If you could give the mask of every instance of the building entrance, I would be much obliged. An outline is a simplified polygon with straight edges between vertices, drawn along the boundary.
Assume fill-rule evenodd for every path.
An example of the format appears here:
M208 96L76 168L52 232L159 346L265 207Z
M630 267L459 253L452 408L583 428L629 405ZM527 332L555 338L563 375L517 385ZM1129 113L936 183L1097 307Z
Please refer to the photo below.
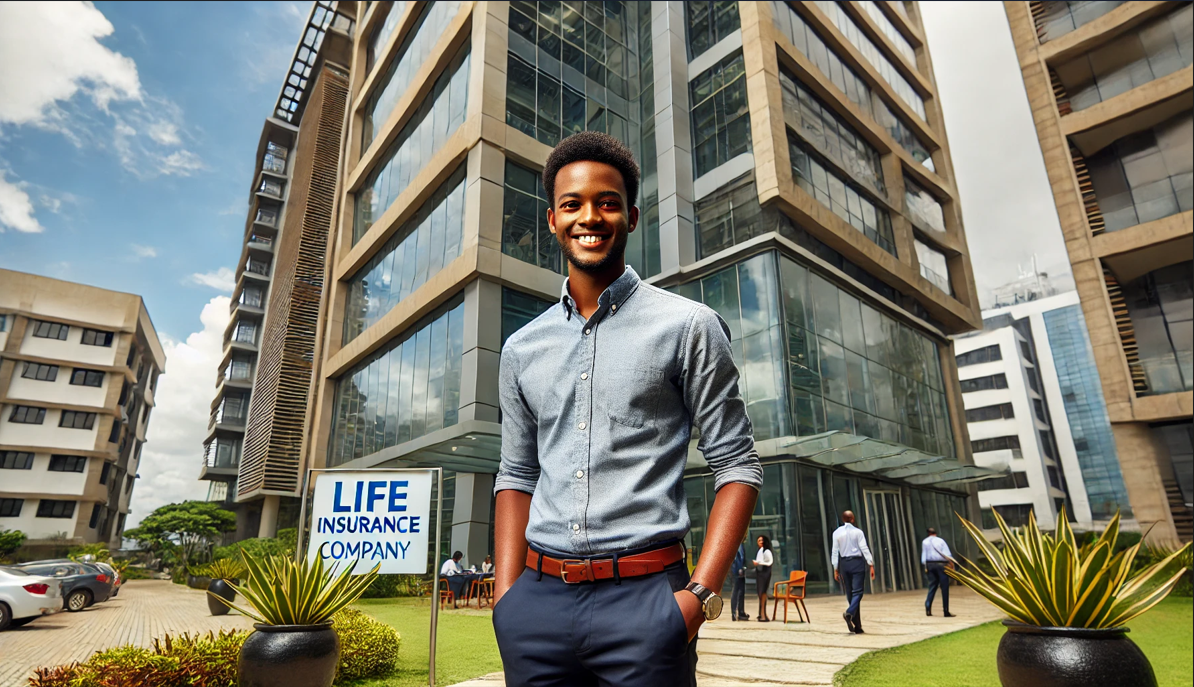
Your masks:
M872 591L876 593L915 589L913 573L914 566L909 553L915 550L910 536L903 496L897 491L869 491L864 491L866 510L866 533L875 563L875 578L872 583Z

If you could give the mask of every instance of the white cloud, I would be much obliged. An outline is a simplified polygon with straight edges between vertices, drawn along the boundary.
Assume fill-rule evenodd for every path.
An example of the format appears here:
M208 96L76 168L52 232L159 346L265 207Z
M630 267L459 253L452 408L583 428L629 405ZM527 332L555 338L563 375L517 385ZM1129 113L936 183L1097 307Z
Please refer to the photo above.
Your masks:
M188 150L183 149L175 151L159 159L158 171L164 175L189 176L194 172L202 170L206 168L200 157Z
M161 121L153 123L149 128L148 134L152 140L162 145L177 145L181 144L177 126L173 123L166 121Z
M47 209L52 213L57 214L61 211L63 203L62 198L55 198L45 194L42 194L38 200L38 204Z
M0 233L4 232L5 226L20 232L31 233L38 233L44 231L43 227L34 216L34 206L28 194L24 189L25 184L18 182L14 183L7 181L5 172L0 169Z
M134 254L138 259L153 258L157 258L157 249L151 246L146 246L138 244L130 244L130 247Z
M195 273L189 276L188 282L216 289L223 292L231 293L235 287L235 273L232 269L225 267L221 267L216 272L200 273Z
M138 473L140 477L134 490L127 527L132 528L156 508L166 504L205 497L207 484L198 480L209 415L208 409L213 397L218 364L222 356L223 333L228 323L230 298L218 295L205 304L200 317L202 329L192 333L182 342L163 335L162 344L167 359L166 372L161 378L155 396L156 407L150 420Z

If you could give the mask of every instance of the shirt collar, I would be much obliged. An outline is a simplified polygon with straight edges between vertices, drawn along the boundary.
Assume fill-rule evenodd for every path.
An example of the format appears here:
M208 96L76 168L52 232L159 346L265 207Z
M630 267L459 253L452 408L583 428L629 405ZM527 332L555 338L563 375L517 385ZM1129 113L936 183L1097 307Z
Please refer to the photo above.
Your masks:
M598 302L599 310L612 305L620 306L637 288L642 281L633 268L627 265L624 272L600 295ZM562 287L561 300L569 318L576 307L569 290L570 281L566 279Z

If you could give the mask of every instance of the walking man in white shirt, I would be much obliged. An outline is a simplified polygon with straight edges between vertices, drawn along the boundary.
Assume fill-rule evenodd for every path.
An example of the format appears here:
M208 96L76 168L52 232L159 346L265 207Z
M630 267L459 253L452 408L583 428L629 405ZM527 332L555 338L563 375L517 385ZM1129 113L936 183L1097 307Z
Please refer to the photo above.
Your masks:
M860 605L865 580L866 568L869 568L869 576L873 580L875 576L873 558L866 541L864 533L854 526L855 517L852 511L846 510L842 514L843 525L833 532L832 562L834 569L834 580L840 582L847 597L848 607L843 616L850 631L857 634L864 633L860 620Z
M927 528L928 535L922 542L922 565L929 579L929 584L927 598L925 604L926 616L932 616L931 610L934 598L938 588L940 587L943 607L945 617L955 617L949 611L949 579L945 569L954 567L952 555L947 543L938 536L934 528Z

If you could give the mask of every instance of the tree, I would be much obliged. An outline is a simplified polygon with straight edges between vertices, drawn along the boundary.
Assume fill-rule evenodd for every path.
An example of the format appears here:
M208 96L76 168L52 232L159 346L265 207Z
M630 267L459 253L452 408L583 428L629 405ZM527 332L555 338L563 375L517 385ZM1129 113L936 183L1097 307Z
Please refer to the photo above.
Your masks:
M6 557L14 552L22 546L26 540L26 536L22 531L16 530L12 530L0 529L0 558Z
M184 566L189 565L195 555L221 533L233 530L236 525L235 513L222 509L217 503L202 501L187 501L160 507L144 519L138 528L125 531L124 536L139 542L156 552L168 551L176 544L181 550L181 560Z

